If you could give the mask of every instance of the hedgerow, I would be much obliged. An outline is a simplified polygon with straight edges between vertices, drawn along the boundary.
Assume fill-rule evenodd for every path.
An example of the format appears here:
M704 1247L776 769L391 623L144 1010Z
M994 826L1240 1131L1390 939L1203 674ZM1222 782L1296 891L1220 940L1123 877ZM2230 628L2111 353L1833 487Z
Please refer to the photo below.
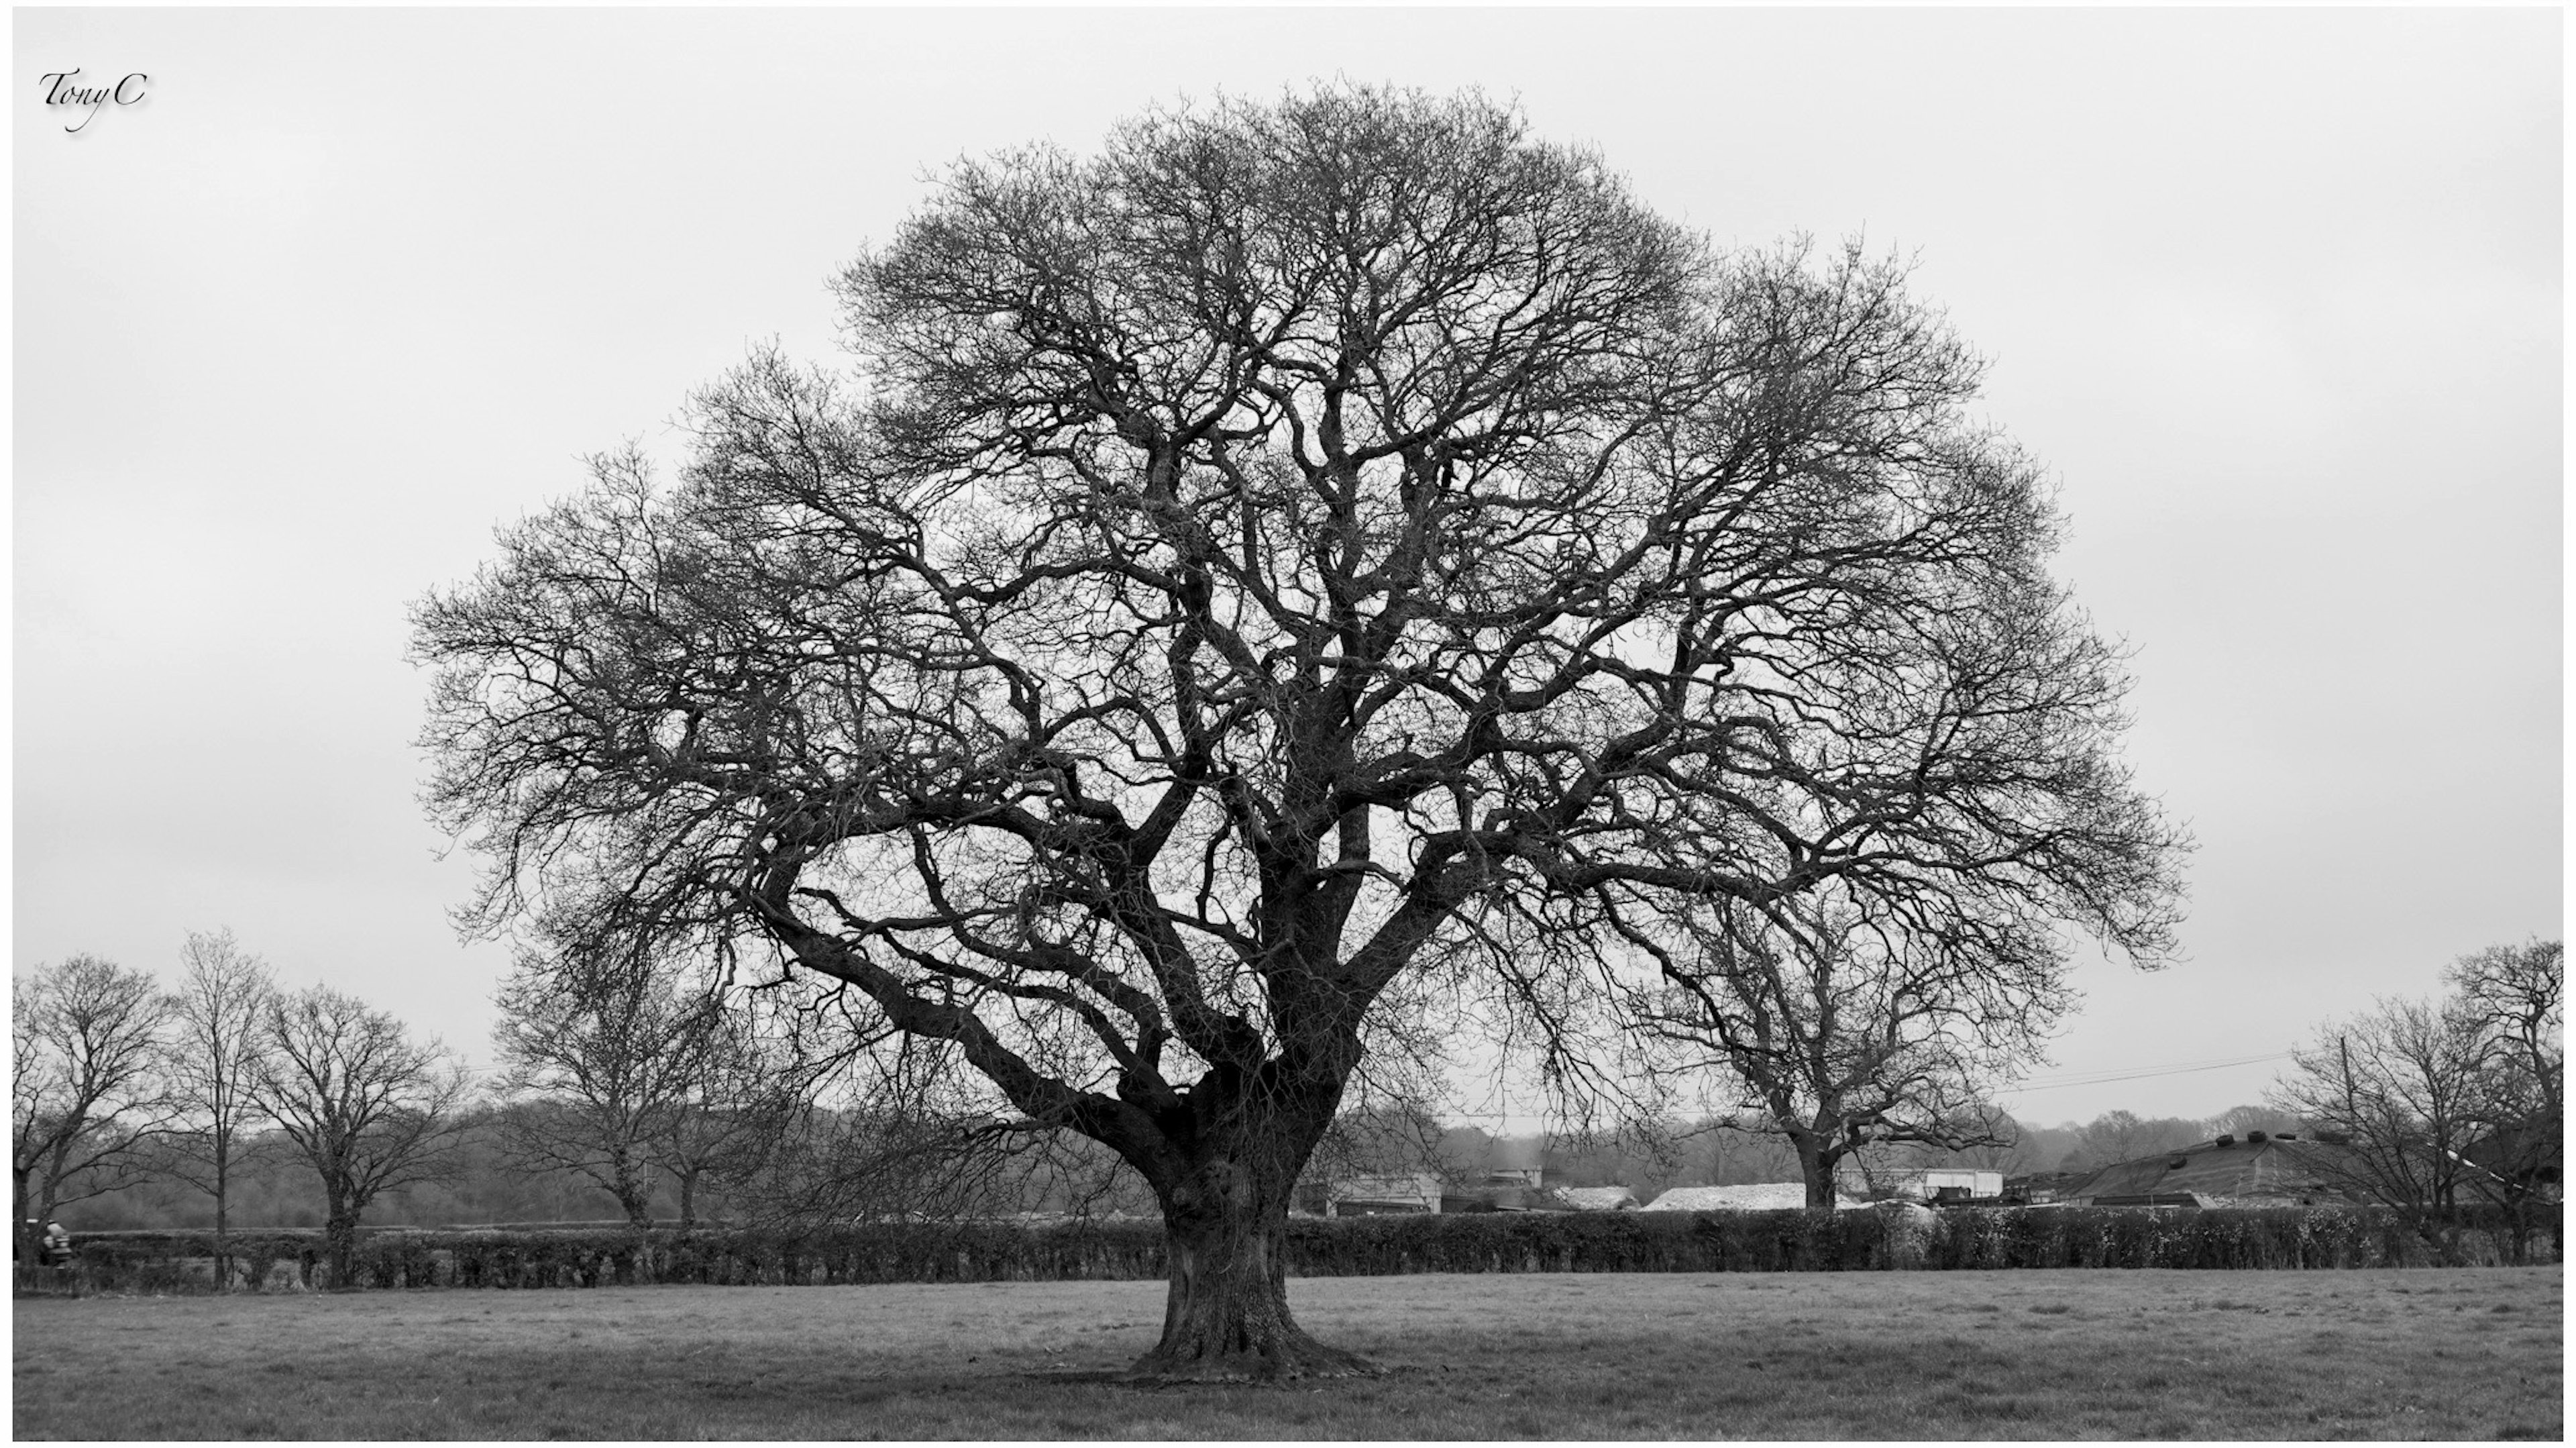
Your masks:
M1870 1210L1459 1214L1290 1219L1284 1255L1292 1276L1364 1276L1414 1273L1867 1271L2069 1268L2314 1269L2522 1264L2552 1260L2556 1220L2516 1237L2503 1213L2470 1208L2439 1222L2387 1208L1880 1208ZM390 1229L362 1234L354 1287L542 1289L652 1283L727 1285L1161 1279L1166 1273L1163 1227L1150 1219L1030 1224L1009 1221L880 1223L797 1231L752 1228ZM76 1279L84 1291L208 1291L211 1232L122 1232L76 1238ZM301 1287L333 1286L317 1231L233 1233L230 1246L249 1284L267 1284L281 1262Z

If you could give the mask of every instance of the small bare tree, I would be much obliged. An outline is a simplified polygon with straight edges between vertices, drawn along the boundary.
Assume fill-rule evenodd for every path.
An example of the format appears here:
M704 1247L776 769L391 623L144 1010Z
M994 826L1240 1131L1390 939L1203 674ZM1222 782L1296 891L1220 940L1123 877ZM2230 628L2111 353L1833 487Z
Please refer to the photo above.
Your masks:
M210 1195L214 1203L217 1280L228 1285L232 1277L228 1235L232 1183L261 1115L252 1100L266 1035L266 1015L276 988L261 959L241 951L229 929L188 934L181 950L182 976L168 1003L174 1023L169 1076L181 1128L169 1137L166 1171Z
M22 1254L33 1254L26 1224L50 1219L66 1204L132 1184L149 1172L148 1151L172 1128L175 1112L163 1071L170 1007L150 975L81 953L12 982L13 1210Z
M2457 1205L2463 1185L2474 1187L2478 1171L2463 1153L2481 1134L2483 1123L2482 1075L2490 1052L2483 1019L2461 1001L2382 998L2371 1011L2321 1027L2309 1045L2293 1052L2292 1065L2274 1087L2274 1103L2340 1139L2342 1150L2315 1158L2318 1171L2389 1205L2445 1213Z
M792 1131L811 1127L815 1098L852 1049L848 1037L826 1045L799 1027L797 1013L773 996L767 1004L727 1010L715 997L707 1000L694 1077L669 1116L666 1130L654 1140L656 1159L673 1184L681 1227L686 1230L697 1222L704 1190L710 1182L738 1186L767 1163ZM901 1092L887 1092L888 1102L901 1101Z
M1834 1206L1838 1165L1866 1148L1909 1144L1951 1150L2009 1142L2011 1121L1984 1099L1990 1083L2015 1075L2067 1000L2058 953L2011 929L1931 937L1847 901L1833 905L1781 903L1759 910L1723 904L1692 915L1679 949L1670 933L1623 920L1621 930L1656 963L1658 980L1632 997L1655 1069L1666 1074L1715 1072L1725 1098L1786 1139L1797 1155L1810 1209Z
M470 1080L461 1063L438 1042L414 1043L398 1020L346 994L319 986L271 997L264 1019L265 1039L251 1097L319 1176L326 1204L325 1232L334 1285L345 1287L354 1282L357 1236L363 1210L383 1192L445 1173Z
M699 1132L688 1118L702 1113L728 1025L713 1003L687 993L674 971L651 958L558 942L552 949L522 953L497 999L501 1015L494 1039L505 1070L501 1085L516 1097L499 1117L505 1150L524 1165L570 1170L607 1190L636 1229L648 1228L656 1169L689 1152Z

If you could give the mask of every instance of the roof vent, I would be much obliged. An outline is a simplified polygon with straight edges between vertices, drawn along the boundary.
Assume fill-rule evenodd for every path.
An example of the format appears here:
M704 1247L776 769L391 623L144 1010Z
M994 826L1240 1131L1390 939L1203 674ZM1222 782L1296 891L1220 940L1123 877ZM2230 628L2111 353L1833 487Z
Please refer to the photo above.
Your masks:
M2246 1139L2249 1144L2259 1144L2265 1142L2268 1138L2266 1132L2259 1130L2252 1130L2247 1133Z
M2227 1147L2234 1144L2235 1139L2232 1134L2222 1134L2215 1138L2214 1145L2218 1147Z

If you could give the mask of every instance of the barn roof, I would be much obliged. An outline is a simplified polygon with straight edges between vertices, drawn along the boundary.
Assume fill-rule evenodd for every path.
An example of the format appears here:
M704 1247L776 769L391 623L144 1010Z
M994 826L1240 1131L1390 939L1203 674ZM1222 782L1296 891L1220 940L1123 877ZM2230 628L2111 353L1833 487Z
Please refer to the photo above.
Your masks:
M2336 1181L2332 1162L2345 1149L2314 1140L2268 1136L2259 1141L2230 1136L2103 1167L2060 1191L2069 1200L2180 1194L2237 1201L2289 1203L2307 1199L2343 1200L2349 1195Z

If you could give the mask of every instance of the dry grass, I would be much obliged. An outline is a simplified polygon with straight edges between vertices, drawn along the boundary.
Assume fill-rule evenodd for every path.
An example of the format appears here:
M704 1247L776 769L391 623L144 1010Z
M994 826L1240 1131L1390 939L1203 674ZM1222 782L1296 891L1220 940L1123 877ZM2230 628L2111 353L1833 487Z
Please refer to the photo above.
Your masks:
M1162 1291L1151 1283L384 1293L312 1297L26 1300L16 1304L14 1431L20 1438L1257 1438L2554 1438L2561 1435L2563 1270L2556 1268L2311 1273L2089 1272L1304 1278L1290 1285L1302 1321L1325 1340L1365 1351L1390 1368L1381 1378L1266 1389L1140 1389L1093 1380L1151 1345Z

